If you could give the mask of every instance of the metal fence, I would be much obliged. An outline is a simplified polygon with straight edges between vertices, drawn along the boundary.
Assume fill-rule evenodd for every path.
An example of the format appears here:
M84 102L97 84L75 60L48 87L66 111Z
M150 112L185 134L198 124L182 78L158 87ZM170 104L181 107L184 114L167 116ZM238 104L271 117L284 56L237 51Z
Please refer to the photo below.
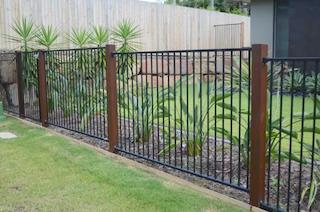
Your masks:
M203 50L177 51L165 51L122 53L114 53L117 58L119 118L119 143L117 147L119 151L127 153L176 169L198 176L225 184L243 191L248 191L249 154L248 150L250 122L250 95L251 91L250 82L250 48L243 48L239 49Z
M17 91L18 91L15 83L16 81L16 72L15 74L16 64L15 54L14 52L10 52L4 51L6 52L0 52L0 95L1 99L0 99L3 103L3 106L5 110L15 114L18 114L18 96Z
M255 45L251 48L168 51L152 51L120 53L115 51L115 46L109 45L105 48L74 49L17 53L17 75L20 116L42 121L44 126L49 124L74 131L109 142L109 151L132 155L170 168L226 185L249 194L250 204L270 210L320 210L318 186L320 181L320 140L319 117L320 103L319 66L320 58L267 58L267 45Z
M99 138L105 140L107 139L106 126L106 96L105 67L106 63L105 52L105 48L92 48L88 49L57 50L45 52L45 56L46 66L45 64L47 90L48 118L47 123L93 137Z
M32 119L36 121L40 121L40 114L39 103L40 105L39 96L39 82L38 77L39 79L38 70L38 53L37 51L33 51L31 52L22 52L21 55L21 65L23 84L24 89L23 90L24 94L23 99L24 97L24 116L27 118Z
M319 195L317 192L320 180L320 133L319 129L320 101L320 85L319 66L320 58L266 58L265 61L269 66L269 84L268 88L269 92L267 133L267 146L266 193L264 204L268 207L279 210L281 209L290 211L311 210L320 211Z

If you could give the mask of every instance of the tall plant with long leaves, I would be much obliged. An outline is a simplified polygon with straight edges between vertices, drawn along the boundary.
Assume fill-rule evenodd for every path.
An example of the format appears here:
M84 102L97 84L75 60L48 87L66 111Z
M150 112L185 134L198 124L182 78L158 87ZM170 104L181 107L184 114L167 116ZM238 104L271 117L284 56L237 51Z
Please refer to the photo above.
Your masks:
M68 36L67 34L67 39L75 46L79 48L83 48L88 46L90 43L90 35L91 35L86 29L80 28L73 28L70 34Z
M110 38L110 34L108 29L104 27L100 26L94 26L91 31L90 38L90 43L98 47L101 47L105 45L109 42Z
M24 17L20 20L15 21L11 28L14 33L14 35L5 35L5 36L8 40L18 44L20 50L26 52L31 50L32 48L31 47L35 40L37 33L37 29L33 22L28 20ZM36 61L33 57L27 56L24 52L22 55L22 64L24 67L24 79L26 88L29 89L34 88L36 93L37 93L38 87L37 80ZM30 90L30 92L34 92L32 91Z
M16 43L19 45L19 49L23 51L27 51L31 49L31 45L34 41L36 37L37 33L37 30L35 24L31 21L28 20L24 17L20 20L15 21L11 28L14 33L14 35L5 35L5 36L8 40Z
M234 107L225 102L224 100L230 97L231 93L225 93L217 92L216 88L207 84L208 87L203 87L202 79L197 79L194 83L194 94L192 97L192 109L188 103L188 94L178 97L181 107L181 111L175 111L177 119L175 121L175 128L184 130L191 129L193 132L177 133L173 130L168 131L165 127L164 132L166 139L166 147L160 153L166 152L170 149L174 149L178 145L184 144L186 146L187 154L190 156L197 156L201 153L203 142L208 139L208 131L216 130L216 132L220 135L224 132L220 125L215 125L215 121L219 122L223 120L236 121L237 117L230 112L237 112L237 108ZM188 79L191 76L187 76L176 82L176 88L189 86ZM223 108L228 112L224 114L218 112L209 116L209 112L214 108ZM167 142L173 139L177 142ZM203 102L202 97L207 100ZM206 94L207 99L202 95Z
M46 26L42 25L39 29L36 35L36 42L39 46L43 47L47 50L50 50L56 43L59 35L57 29L52 26L53 25Z
M158 92L163 93L163 97L156 100L154 100L154 91L147 84L138 89L134 89L133 91L127 92L124 95L120 95L120 102L121 110L125 111L132 120L135 120L135 124L133 125L134 135L134 142L140 142L144 143L149 141L155 130L154 122L160 118L166 119L170 117L169 109L165 103L173 99L173 95L168 92L168 89L162 89Z
M117 52L124 53L132 52L137 50L140 46L140 42L138 40L141 36L141 32L138 26L128 20L124 20L118 24L112 31L112 40L114 41L117 46ZM134 61L134 58L123 55L119 60L118 63L118 69L120 70L120 74L123 76L126 71L131 70L132 70ZM129 76L132 74L130 73L127 75Z

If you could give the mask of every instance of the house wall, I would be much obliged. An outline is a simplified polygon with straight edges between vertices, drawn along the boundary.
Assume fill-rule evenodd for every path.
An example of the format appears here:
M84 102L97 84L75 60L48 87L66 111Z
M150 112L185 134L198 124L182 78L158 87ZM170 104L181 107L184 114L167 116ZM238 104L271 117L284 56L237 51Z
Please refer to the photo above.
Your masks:
M273 0L252 0L251 3L251 40L252 44L268 44L269 48L269 55L271 56L273 53L273 30L274 32L273 26L274 20L273 22L274 16L274 5Z
M67 33L69 33L73 27L89 28L93 25L102 25L111 28L124 19L129 19L139 26L142 31L142 36L140 40L142 50L188 49L201 48L215 48L215 25L222 24L232 24L244 22L244 46L250 46L250 17L212 11L162 4L145 2L136 0L0 0L0 34L13 34L11 27L15 20L25 17L33 21L37 24L51 24L59 29L61 35L59 43L65 47L70 47L69 43L65 38ZM0 49L10 49L18 47L9 42L2 36L0 36ZM231 43L229 46L224 46L231 48Z

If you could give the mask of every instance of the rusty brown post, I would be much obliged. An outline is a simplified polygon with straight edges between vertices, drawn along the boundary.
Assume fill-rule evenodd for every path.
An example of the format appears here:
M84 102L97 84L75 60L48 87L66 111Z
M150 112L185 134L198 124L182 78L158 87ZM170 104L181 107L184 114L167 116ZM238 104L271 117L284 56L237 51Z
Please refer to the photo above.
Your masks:
M43 50L39 50L38 59L38 76L39 92L39 96L40 116L40 120L42 124L42 126L46 127L48 126L47 122L48 118L48 114L47 97L46 75L45 66L45 53Z
M107 122L109 147L109 151L111 152L115 152L115 148L118 143L118 117L117 112L118 114L117 99L117 84L116 71L117 73L116 66L116 59L113 54L114 51L115 53L115 45L107 45L106 48L106 77L107 99Z
M19 116L20 118L24 118L25 116L24 99L24 82L23 78L22 61L22 53L18 51L17 50L15 54L16 56L16 66L17 82L18 96L19 112Z
M251 107L252 105L251 122L251 142L250 169L250 204L254 206L259 207L260 203L264 198L265 188L265 165L266 161L265 157L266 153L266 136L267 102L267 65L263 63L263 58L268 57L268 46L261 44L256 44L252 46L252 100Z

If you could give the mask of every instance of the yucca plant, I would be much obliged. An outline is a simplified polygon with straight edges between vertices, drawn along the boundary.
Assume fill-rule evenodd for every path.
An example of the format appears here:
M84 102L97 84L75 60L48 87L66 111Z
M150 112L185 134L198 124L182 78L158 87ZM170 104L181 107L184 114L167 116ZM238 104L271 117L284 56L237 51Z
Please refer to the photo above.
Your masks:
M82 28L76 29L77 28L73 28L71 34L67 36L67 38L71 43L77 47L82 48L86 47L90 42L90 36L91 34L86 30Z
M116 26L112 31L112 39L115 43L117 46L117 52L124 53L136 51L140 46L140 44L138 40L141 36L141 32L138 26L133 24L130 20L124 20ZM134 61L133 57L129 57L125 55L122 55L122 57L118 59L118 67L120 74L125 74L127 70L132 70L133 65ZM131 74L129 72L128 76Z
M24 51L26 51L30 50L30 44L34 42L35 39L37 34L37 30L33 22L32 21L28 21L27 19L23 17L21 20L17 21L15 21L11 28L15 34L16 35L5 35L5 37L9 40L14 42L20 45L20 49Z
M92 29L92 31L90 37L90 42L94 45L100 47L104 46L105 45L109 42L110 37L110 33L109 33L108 29L105 28L101 26L94 26Z
M37 44L46 48L46 50L50 50L55 44L58 38L58 33L57 29L50 25L48 26L44 26L42 25L39 29L36 35L37 39L36 40Z
M116 43L118 52L127 52L136 51L140 46L140 44L138 40L141 36L141 32L138 26L128 20L124 20L118 24L112 31L112 38L115 43Z

